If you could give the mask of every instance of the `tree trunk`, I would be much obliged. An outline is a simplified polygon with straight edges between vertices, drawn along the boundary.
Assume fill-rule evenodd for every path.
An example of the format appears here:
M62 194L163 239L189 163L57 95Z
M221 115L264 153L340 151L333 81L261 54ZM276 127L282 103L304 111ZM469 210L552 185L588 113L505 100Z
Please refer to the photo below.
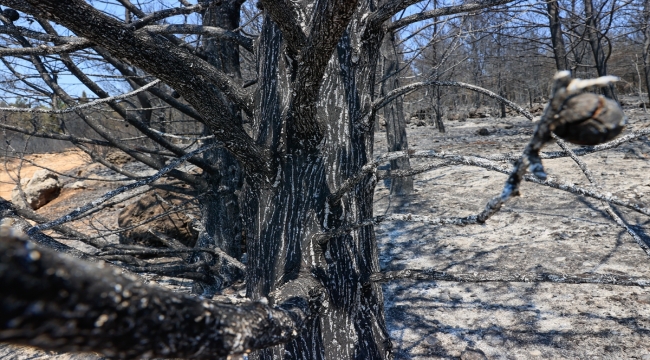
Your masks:
M406 132L406 122L403 107L403 98L399 97L383 108L383 112L386 123L386 133L387 137L388 151L400 151L408 149L408 144ZM399 68L399 60L395 43L394 34L388 34L384 39L382 44L383 76L384 80L381 86L381 95L384 96L389 92L399 87L399 78L396 72ZM391 179L391 194L399 196L408 195L413 191L413 177L400 177ZM408 158L401 158L390 162L391 170L406 170L410 169L410 163Z
M644 78L649 101L650 101L650 24L650 0L644 0L643 19L643 23L645 27L643 31L644 44L643 51Z
M436 109L435 113L436 117L435 122L436 120L436 126L441 133L445 133L446 129L443 120L444 110L443 112L442 95L442 91L440 87L436 86L434 90L436 102Z
M373 85L372 75L377 55L369 56L370 62L361 66L351 42L357 42L360 31L352 26L339 42L335 57L330 60L320 92L317 115L325 130L325 137L319 151L307 150L288 140L282 140L283 131L278 115L286 113L287 99L291 96L292 60L281 54L285 44L278 27L267 18L260 37L259 88L256 98L260 121L254 124L257 142L270 145L275 151L278 163L278 175L270 187L247 186L244 218L253 220L247 224L247 248L249 259L247 270L247 296L253 299L265 298L279 286L298 277L300 271L311 271L327 289L328 297L318 316L312 319L298 338L289 343L253 353L250 359L390 359L391 346L384 320L382 291L378 285L367 285L370 273L379 270L376 244L372 225L346 235L330 239L325 245L319 245L314 238L317 233L372 217L373 192L369 177L353 188L351 192L335 203L328 203L327 196L347 178L357 172L371 158L373 138L372 126L363 127L359 120L361 110L359 90ZM286 145L286 153L279 155Z
M549 21L549 26L551 34L551 38L557 70L559 71L568 70L566 50L563 38L563 34L560 21L558 0L555 0L547 2L547 9Z
M603 76L607 75L607 61L598 32L597 21L593 9L593 0L584 0L584 4L586 20L586 34L593 54L598 76ZM613 85L602 87L603 94L607 97L618 101Z
M199 200L202 218L197 248L211 248L218 247L234 258L240 259L242 254L242 226L238 195L243 180L240 165L233 155L223 148L216 148L203 154L204 159L215 166L219 172L215 174L204 173L209 189L198 189L202 196ZM234 43L209 37L203 41L203 50L207 56L208 62L225 73L239 83L241 82L239 47ZM211 6L204 12L202 21L204 26L214 26L229 30L239 27L241 2L237 0L223 1L219 6ZM233 268L222 262L219 273L209 282L196 281L192 292L210 297L221 289L230 285L244 275L237 269ZM221 94L223 102L229 104L230 116L234 123L242 124L241 112L238 106ZM206 260L214 266L216 261L212 255L202 254L190 258L192 262ZM206 126L205 135L212 134ZM206 142L215 142L213 138Z

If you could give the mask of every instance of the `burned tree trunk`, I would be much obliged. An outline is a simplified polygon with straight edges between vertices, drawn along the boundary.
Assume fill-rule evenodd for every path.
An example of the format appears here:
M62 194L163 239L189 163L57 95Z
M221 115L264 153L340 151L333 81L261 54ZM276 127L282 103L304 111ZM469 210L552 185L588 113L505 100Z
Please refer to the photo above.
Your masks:
M556 64L557 71L567 70L568 68L566 50L564 42L562 29L560 20L558 0L556 0L547 2L547 10L549 21L549 26L551 34L551 39L554 53L554 57Z
M386 131L388 151L399 151L408 149L408 142L406 132L406 122L403 107L403 98L399 97L383 108L383 115L386 122ZM382 96L399 87L399 58L396 47L394 32L385 36L382 46L383 74L383 79L380 91ZM409 195L413 190L413 179L410 175L409 177L400 177L392 179L390 184L391 194L400 196L405 195ZM390 162L391 170L410 170L410 163L408 158L401 158Z
M644 41L642 58L643 56L644 74L644 78L649 101L650 101L650 26L647 24L650 24L650 0L645 0L643 10L643 24L645 24L645 28L643 30L643 37Z
M238 194L242 185L243 177L240 165L236 158L223 147L218 147L203 154L205 161L214 165L218 172L213 174L203 172L209 189L198 189L203 196L199 198L201 210L201 226L196 248L218 247L234 258L241 259L242 253L242 225ZM233 42L209 37L203 40L203 50L210 64L223 72L238 84L242 83L240 64L239 46ZM203 25L230 30L236 29L240 24L241 1L237 0L222 1L218 6L214 3L206 2L207 8L202 15ZM244 277L240 270L233 268L223 262L218 265L219 270L209 282L196 281L193 287L193 292L206 296L213 296L218 290L231 285L235 280ZM227 104L228 115L235 124L242 125L241 108L221 93L222 102ZM193 262L206 261L214 265L218 260L207 254L202 254L189 259ZM211 135L211 130L205 126L204 135ZM206 142L216 142L216 139L210 139Z
M325 131L319 151L304 148L304 143L287 138L283 140L278 115L292 111L283 107L292 95L291 73L293 64L290 59L281 55L288 45L280 29L272 21L265 21L260 41L260 88L257 101L261 118L256 130L258 143L270 144L278 156L278 174L272 187L247 188L247 219L251 219L247 240L249 259L247 279L247 295L253 299L264 298L278 286L297 277L302 269L309 269L327 290L327 303L299 337L290 343L254 353L252 359L384 359L390 357L390 343L384 321L381 289L375 285L361 286L378 267L377 249L372 226L320 243L318 233L372 217L373 192L369 176L341 199L331 200L328 196L368 161L372 150L372 129L361 116L361 90L374 83L368 77L375 65L355 58L353 43L358 41L354 26L345 32L327 66L326 76L322 79L316 116Z
M604 52L601 37L598 32L598 28L597 19L593 7L593 0L584 0L584 6L586 19L585 30L588 41L591 47L598 76L603 76L607 75L607 61L608 59ZM613 84L602 88L603 94L607 97L618 101Z

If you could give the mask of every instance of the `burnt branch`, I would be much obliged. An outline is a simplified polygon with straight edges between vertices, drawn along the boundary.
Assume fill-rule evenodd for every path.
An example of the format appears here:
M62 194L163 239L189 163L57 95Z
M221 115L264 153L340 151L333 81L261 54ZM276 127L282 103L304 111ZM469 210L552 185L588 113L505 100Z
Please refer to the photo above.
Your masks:
M0 241L0 287L13 290L0 298L0 341L35 346L45 349L63 351L95 351L107 356L121 358L151 357L207 359L230 354L238 354L290 341L302 332L302 326L320 304L322 293L318 284L311 275L303 274L272 294L272 303L250 302L237 306L177 293L145 284L142 280L105 264L94 265L36 247L25 240L8 235L6 227Z
M81 110L94 107L98 105L130 97L138 93L145 91L154 86L160 83L160 80L154 80L148 84L133 91L124 94L103 98L90 102L70 107L60 110L55 110L35 108L18 108L12 107L6 108L4 107L0 108L0 111L20 113L32 113L55 114L63 114L80 111Z
M323 137L323 131L316 115L316 106L321 86L327 65L337 44L341 38L357 6L357 1L347 0L335 0L333 1L318 1L314 10L314 16L310 27L310 31L305 43L300 52L300 63L298 67L293 95L287 120L287 134L290 140L296 140L299 147L313 148L319 144Z
M48 55L66 53L77 51L92 46L92 42L85 40L81 40L62 45L54 46L41 45L34 47L8 48L0 49L0 57L9 56L34 55Z
M571 149L575 155L580 156L615 148L626 142L631 141L643 136L650 135L650 128L638 130L605 143L593 146L584 146L579 148ZM516 161L520 155L508 153L509 154L502 154L489 156L485 156L486 159L497 161ZM555 159L569 156L566 151L557 151L553 152L544 152L540 153L540 159Z
M398 97L427 86L441 86L458 87L474 91L480 93L503 103L507 106L521 114L531 121L533 120L533 116L526 110L519 106L515 103L491 91L477 86L461 82L453 81L446 81L431 80L423 82L417 82L392 90L382 98L378 99L373 102L372 108L373 112L378 110L385 106Z
M480 0L479 2L460 5L445 7L423 12L408 16L396 21L392 22L387 28L388 31L393 31L413 23L441 16L454 15L454 14L470 12L513 2L513 0Z
M604 284L622 286L632 286L645 287L650 285L650 279L637 277L606 274L573 274L551 273L525 273L491 272L451 273L437 271L432 269L416 270L408 270L390 271L375 273L370 276L370 281L375 282L386 282L404 279L419 280L442 281L474 283L495 282L530 283L548 282L562 284Z
M94 43L106 49L114 56L124 60L155 76L173 88L200 113L205 124L209 126L216 136L242 163L251 179L269 181L276 172L272 169L269 150L264 146L257 144L246 132L241 125L230 118L229 106L220 95L224 95L249 114L253 103L251 93L245 90L226 74L187 50L177 46L163 36L140 31L134 31L134 27L143 25L151 19L145 19L127 26L121 22L102 13L81 0L52 1L26 0L32 7L48 14L45 18L57 22ZM188 8L180 8L181 13Z
M281 31L287 47L293 57L298 54L307 41L307 37L301 23L305 24L305 19L297 3L289 0L261 0L262 5L273 21L277 24Z
M152 25L146 26L140 31L147 31L152 33L167 34L197 34L209 36L217 38L221 40L226 40L231 41L241 46L248 51L253 52L253 40L240 34L217 27L209 26L182 24L176 24L174 25Z
M643 251L650 257L650 248L642 238L629 226L615 212L611 205L606 202L602 202L608 215L612 218L615 223L623 228L628 232ZM599 186L588 167L586 163L575 154L562 139L553 134L554 138L558 144L571 158L579 167L591 184L599 188Z
M61 253L64 253L76 258L88 261L97 261L97 258L94 257L66 245L39 231L33 231L30 235L30 240L40 245ZM0 217L3 227L10 227L19 233L27 233L32 226L28 221L24 219L10 202L0 198Z

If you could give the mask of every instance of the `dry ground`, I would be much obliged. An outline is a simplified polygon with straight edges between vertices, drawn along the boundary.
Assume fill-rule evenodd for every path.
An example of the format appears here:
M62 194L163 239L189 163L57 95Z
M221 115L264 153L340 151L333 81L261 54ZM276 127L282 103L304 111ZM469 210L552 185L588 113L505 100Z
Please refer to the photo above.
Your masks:
M542 283L499 283L477 284L400 280L384 285L387 320L397 359L597 359L650 359L650 293L646 288L599 285L569 285ZM526 182L521 188L522 196L514 199L484 225L465 226L434 226L418 223L386 223L377 227L381 267L386 270L433 268L448 272L489 271L626 274L650 278L650 260L626 232L609 219L600 202ZM479 212L488 200L501 191L506 175L466 166L452 166L416 176L414 195L400 200L391 198L386 183L377 187L375 214L410 212L416 214L443 216L463 216ZM471 119L464 122L447 122L447 134L428 126L408 128L409 141L412 149L433 149L467 155L483 155L522 151L534 125L522 117ZM583 157L606 192L643 204L650 204L650 140L643 138L615 149ZM59 198L37 212L52 217L93 199L109 189L110 182L88 181L83 189L74 188L75 178L62 178L66 186ZM77 152L45 154L31 160L72 175L109 177L114 176L91 165ZM588 183L571 159L544 160L549 175L584 186ZM49 353L0 345L0 359L89 359L94 357ZM618 207L619 215L650 243L650 222L648 218ZM647 127L650 122L642 110L629 108L630 125L627 131ZM385 149L385 133L377 132L375 148L378 155ZM102 219L102 226L115 227L117 208ZM1 174L0 195L7 198L12 186L5 183L7 175ZM492 133L484 137L477 134L482 126ZM81 227L90 233L97 224L86 224ZM23 168L27 176L36 169ZM554 144L544 150L559 150Z
M599 285L578 285L539 283L499 283L477 284L400 280L384 286L387 319L398 359L488 358L493 359L650 359L650 293L646 288ZM387 223L377 227L382 268L388 270L433 268L442 271L457 272L506 271L512 272L605 273L650 277L650 260L629 235L609 218L600 202L526 182L521 189L522 196L511 201L484 225L459 226L437 226L413 223ZM452 166L416 176L414 196L402 201L408 203L403 207L396 206L398 199L391 199L386 186L378 188L375 214L411 212L415 214L442 216L464 216L480 212L490 198L500 193L507 175L467 166ZM523 118L494 119L490 118L447 123L449 131L444 135L429 127L410 127L408 144L415 149L433 149L467 155L486 155L522 151L534 124ZM642 204L650 204L650 141L646 138L612 150L583 157L605 192ZM550 176L588 187L588 182L576 164L567 158L543 161ZM619 207L616 211L650 244L650 223L649 218ZM631 121L627 131L647 127L650 123L642 110L626 109ZM386 148L381 132L376 140L376 149ZM480 127L489 128L491 136L477 136ZM555 144L544 150L560 150Z

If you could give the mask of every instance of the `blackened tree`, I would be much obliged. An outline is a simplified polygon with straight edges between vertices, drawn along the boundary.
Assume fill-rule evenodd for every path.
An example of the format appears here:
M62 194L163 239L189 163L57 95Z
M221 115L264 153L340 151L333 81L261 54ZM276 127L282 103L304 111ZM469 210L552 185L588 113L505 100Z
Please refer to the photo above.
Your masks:
M87 144L115 147L159 172L146 178L106 163L124 175L138 180L57 220L31 227L9 203L3 203L3 215L23 228L31 240L92 262L98 258L63 246L41 231L63 225L121 192L151 182L164 175L190 184L204 195L201 199L201 233L195 249L176 247L173 252L191 254L182 273L197 280L195 291L208 296L231 281L241 269L241 235L245 233L247 259L245 274L247 302L235 305L153 288L131 275L119 275L113 267L90 265L37 248L11 234L5 234L1 251L0 283L14 291L1 295L0 340L59 350L94 351L117 357L177 357L202 358L254 351L253 358L318 359L390 359L391 345L384 319L383 300L379 282L398 274L380 274L373 225L382 218L373 216L373 197L378 161L372 159L375 117L382 105L415 87L389 89L383 98L377 98L376 75L387 23L394 15L419 1L405 0L369 1L260 1L260 34L253 40L241 31L241 1L204 1L147 13L127 0L118 0L124 15L110 7L102 10L83 0L0 0L4 7L2 32L11 36L16 45L0 50L0 54L22 57L19 63L5 63L10 70L29 61L49 90L30 82L34 91L55 96L69 107L54 113L74 113L101 138L88 139L68 134L31 134L68 140L83 148ZM434 220L442 223L467 224L484 222L514 194L529 167L539 180L545 178L538 151L556 129L569 138L578 141L594 121L608 124L592 143L604 142L620 132L620 112L613 104L589 99L571 105L593 107L556 116L566 109L565 101L587 86L609 82L572 83L564 72L556 80L553 99L525 153L512 172L503 193L488 203L484 212L475 216ZM156 107L164 104L205 126L201 146L178 147L155 123ZM138 101L132 112L121 96L113 97L81 70L70 53L82 53L86 61L102 61L128 80ZM103 103L148 139L145 145L129 145L83 110ZM489 0L443 7L406 16L391 23L390 30L438 16L474 11L511 2L507 0ZM100 99L81 104L59 86L53 74L55 66L63 66ZM547 278L555 281L637 283L635 279ZM161 21L172 16L200 13L197 23L165 24ZM407 156L438 156L433 153L398 151L379 159L385 162ZM200 174L175 169L184 160L201 169ZM39 24L35 29L13 24L22 16ZM464 86L503 100L497 95L465 84L437 83L441 86ZM159 252L137 250L120 251L120 257ZM420 277L439 277L445 274L421 272ZM592 119L596 106L602 118ZM448 158L457 163L471 160Z

